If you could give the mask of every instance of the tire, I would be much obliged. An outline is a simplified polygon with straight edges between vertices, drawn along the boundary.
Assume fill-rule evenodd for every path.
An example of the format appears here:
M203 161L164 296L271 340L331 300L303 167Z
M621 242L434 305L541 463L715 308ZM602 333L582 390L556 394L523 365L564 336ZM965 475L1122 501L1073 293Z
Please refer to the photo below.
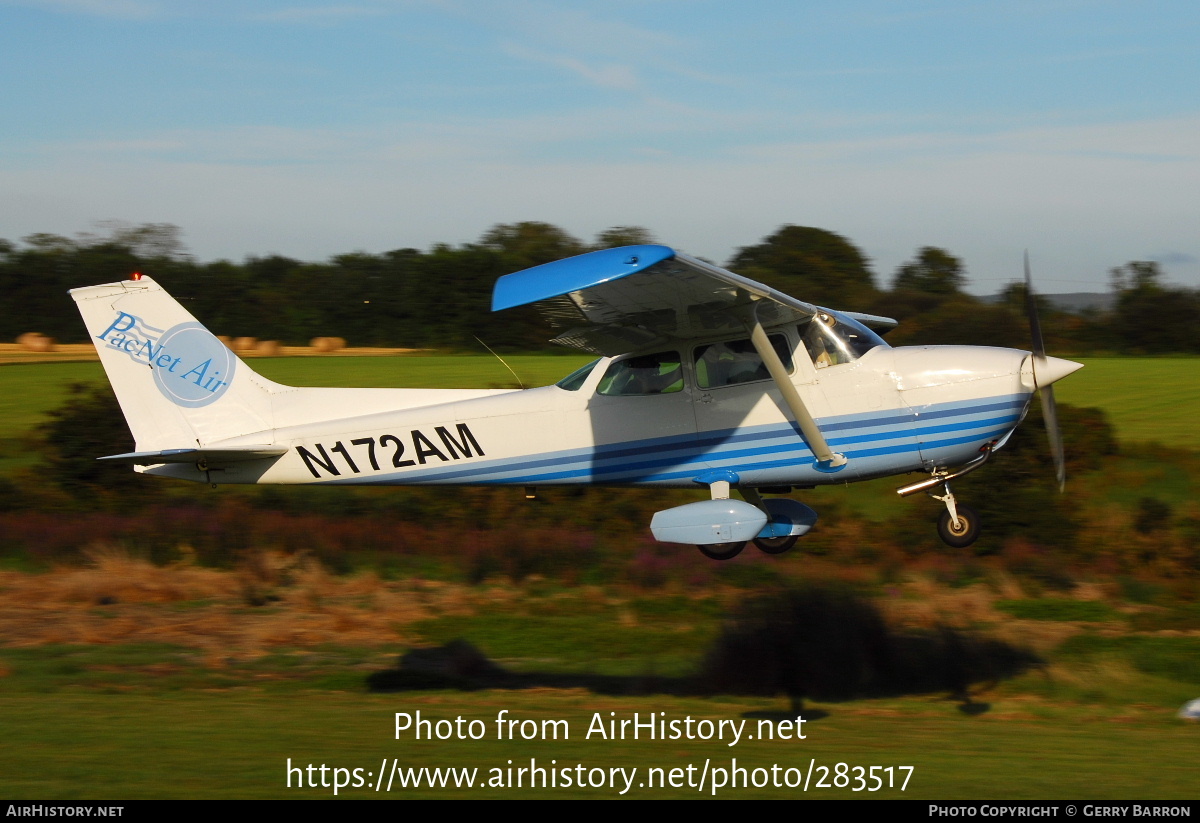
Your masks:
M956 508L960 526L955 530L949 511L943 511L938 523L938 533L943 542L954 548L965 548L973 544L978 538L980 531L980 520L978 515L973 509L959 504Z
M753 541L756 547L764 553L772 555L782 554L790 550L796 543L799 537L798 535L787 535L789 536L765 538L755 538Z
M743 542L725 543L705 545L698 545L697 547L702 554L711 559L721 561L732 559L742 552L746 544L743 540Z

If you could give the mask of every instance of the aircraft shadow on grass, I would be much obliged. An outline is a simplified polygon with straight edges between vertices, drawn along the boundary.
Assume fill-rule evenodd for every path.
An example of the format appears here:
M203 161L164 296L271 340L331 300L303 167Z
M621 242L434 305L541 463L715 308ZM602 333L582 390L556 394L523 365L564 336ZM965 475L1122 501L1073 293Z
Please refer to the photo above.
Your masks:
M975 636L945 626L929 631L897 630L888 626L871 603L835 590L788 591L751 603L729 622L693 676L669 677L650 674L627 676L586 673L514 672L497 664L466 640L458 639L439 647L414 649L401 656L395 668L375 672L366 679L372 691L582 688L604 695L669 695L685 697L724 695L789 697L792 718L802 711L805 698L827 702L945 692L965 714L983 714L990 705L975 701L970 694L980 686L988 687L1043 664L1032 652L995 639ZM819 714L809 710L804 717L816 720Z

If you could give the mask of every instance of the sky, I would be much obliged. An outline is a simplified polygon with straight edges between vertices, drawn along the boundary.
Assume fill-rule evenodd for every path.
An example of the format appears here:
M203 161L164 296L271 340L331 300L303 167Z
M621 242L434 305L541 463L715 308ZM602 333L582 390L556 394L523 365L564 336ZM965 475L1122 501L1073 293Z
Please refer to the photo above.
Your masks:
M1047 292L1107 291L1110 269L1132 260L1158 260L1171 283L1200 287L1200 6L1191 0L1131 2L1088 0L727 1L689 0L343 0L339 2L132 0L0 0L0 236L14 241L38 231L73 236L107 220L178 225L189 250L200 261L280 254L311 261L343 253L474 242L495 223L551 222L587 242L611 226L647 227L660 242L720 264L789 223L837 231L864 250L881 286L922 246L939 246L965 260L972 293L992 294L1021 275L1021 255L1028 248L1039 288Z

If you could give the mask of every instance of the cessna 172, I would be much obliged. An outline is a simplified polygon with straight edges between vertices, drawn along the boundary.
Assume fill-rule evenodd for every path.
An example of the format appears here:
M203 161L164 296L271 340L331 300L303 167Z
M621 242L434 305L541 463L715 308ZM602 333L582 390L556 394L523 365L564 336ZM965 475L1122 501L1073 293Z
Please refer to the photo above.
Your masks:
M978 467L1009 438L1040 389L1062 484L1063 464L1050 385L1081 366L1046 355L1030 300L1034 350L957 346L891 348L878 333L897 324L889 318L821 308L662 245L641 245L597 251L506 275L494 285L493 311L533 303L560 333L554 342L597 354L598 359L551 386L521 390L299 388L280 385L255 373L151 279L139 279L72 290L136 442L136 452L99 458L149 474L217 484L503 484L527 487L585 484L709 488L711 498L657 512L650 528L659 541L692 544L713 560L734 557L750 541L767 554L786 551L816 523L817 513L797 500L764 495L918 471L929 477L897 489L902 496L925 490L945 504L938 531L951 546L969 546L979 534L979 517L951 494L949 482Z

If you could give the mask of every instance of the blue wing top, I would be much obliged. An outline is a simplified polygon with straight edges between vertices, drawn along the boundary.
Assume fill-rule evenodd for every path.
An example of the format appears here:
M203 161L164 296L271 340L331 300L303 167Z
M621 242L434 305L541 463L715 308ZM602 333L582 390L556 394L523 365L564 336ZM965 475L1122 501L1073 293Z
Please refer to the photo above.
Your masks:
M818 308L750 279L660 245L641 245L606 249L538 266L500 277L493 292L493 311L533 303L553 327L564 330L553 342L599 354L615 355L672 341L744 331L751 312L767 327L810 318Z

